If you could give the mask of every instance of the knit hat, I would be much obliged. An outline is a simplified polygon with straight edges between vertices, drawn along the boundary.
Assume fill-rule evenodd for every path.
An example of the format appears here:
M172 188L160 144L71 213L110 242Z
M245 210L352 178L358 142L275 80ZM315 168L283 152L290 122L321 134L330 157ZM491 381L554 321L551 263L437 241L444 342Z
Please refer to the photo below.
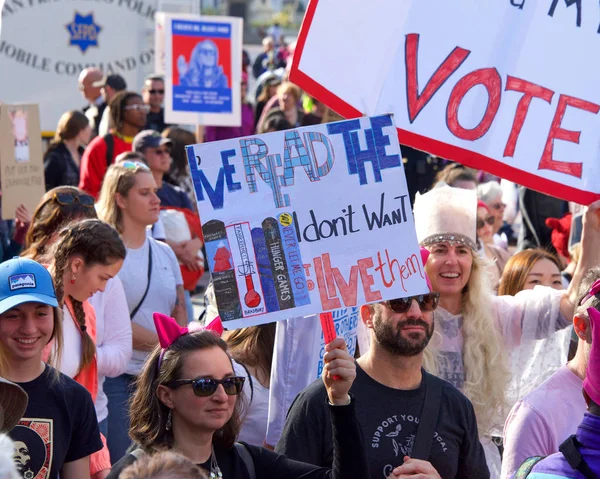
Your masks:
M18 385L0 377L0 432L10 432L22 417L25 412L28 402L28 397L24 390Z
M421 246L427 246L441 242L448 242L452 244L461 244L469 247L473 250L477 251L476 242L477 196L475 190L469 190L451 187L444 183L438 183L433 189L422 195L417 193L413 209L417 238Z
M590 325L592 333L592 343L587 367L586 378L584 379L583 386L584 390L594 403L600 404L600 312L594 308L588 308L587 310L590 321Z
M568 213L560 219L556 218L548 218L545 220L546 226L552 229L551 237L551 241L556 251L569 260L570 256L568 247L569 245L569 241L572 219L572 213Z

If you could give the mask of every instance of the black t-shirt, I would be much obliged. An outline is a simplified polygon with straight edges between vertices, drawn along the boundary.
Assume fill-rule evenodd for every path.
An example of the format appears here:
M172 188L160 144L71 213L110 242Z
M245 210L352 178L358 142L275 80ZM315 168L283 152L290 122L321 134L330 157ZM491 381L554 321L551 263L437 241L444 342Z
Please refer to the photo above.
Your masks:
M26 383L18 383L30 397L23 419L8 433L14 442L15 452L13 457L17 468L24 478L49 479L57 479L64 463L72 462L90 455L103 447L98 427L97 419L92 399L88 391L82 386L62 373L56 378L54 369L48 366L38 378Z
M164 110L162 107L159 112L149 112L147 115L147 121L144 129L149 129L158 131L160 133L171 125L166 124L164 120Z
M387 478L394 468L402 464L404 456L410 456L423 404L425 392L425 370L419 389L405 391L389 388L375 381L357 365L357 376L351 390L356 398L356 412L365 442L369 463L371 479ZM486 479L490 477L482 447L478 437L476 419L472 405L468 399L449 383L440 379L444 383L439 415L429 460L443 479L466 478ZM275 450L289 458L330 468L332 461L332 433L325 416L324 399L326 393L322 383L317 381L300 393L291 406L281 438Z
M335 454L335 460L325 468L298 462L266 449L244 443L253 461L257 478L298 479L364 479L368 477L368 468L364 445L356 419L354 401L348 406L329 407L324 400L323 405L326 420L330 425L330 430L335 432L337 443ZM215 448L216 459L224 478L241 479L250 479L247 469L237 450L233 447L224 449ZM128 454L114 465L107 479L118 479L120 472L135 461L136 457L132 454ZM207 471L210 471L210 460L203 464L198 465Z

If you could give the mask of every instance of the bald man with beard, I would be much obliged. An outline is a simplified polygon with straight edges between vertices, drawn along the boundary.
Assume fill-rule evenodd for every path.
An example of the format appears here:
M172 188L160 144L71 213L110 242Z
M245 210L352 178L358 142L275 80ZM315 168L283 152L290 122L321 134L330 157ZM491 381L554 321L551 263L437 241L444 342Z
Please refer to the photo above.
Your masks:
M100 123L104 110L107 106L101 94L101 87L94 86L94 83L99 82L104 78L102 71L94 67L84 69L80 74L78 81L79 89L89 104L82 109L89 121L93 131L93 136L97 136Z

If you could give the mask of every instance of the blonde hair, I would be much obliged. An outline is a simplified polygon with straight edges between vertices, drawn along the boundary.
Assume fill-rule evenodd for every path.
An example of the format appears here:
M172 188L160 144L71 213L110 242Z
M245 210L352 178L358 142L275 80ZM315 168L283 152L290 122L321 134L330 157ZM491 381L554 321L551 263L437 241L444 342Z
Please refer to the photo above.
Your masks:
M184 479L199 479L208 478L205 472L188 458L180 454L168 451L163 451L155 454L148 458L144 458L135 462L122 471L118 478L123 479L169 479L173 478Z
M506 396L510 375L502 338L494 319L491 299L493 295L487 272L487 262L476 253L472 252L473 261L469 280L463 292L461 311L463 318L463 342L462 355L465 373L465 380L462 392L472 402L476 415L480 435L489 434L494 426L502 426L495 421L507 405ZM439 360L436 341L433 341L430 347L426 348L424 356L424 368L434 374L438 372L437 364Z
M295 96L295 99L296 104L300 99L302 92L300 88L291 82L287 81L280 84L277 90L276 94L279 99L284 95L282 94L289 93Z
M149 168L141 163L133 168L125 167L123 163L115 163L109 167L104 178L97 205L96 207L99 218L112 226L121 234L123 233L123 227L122 223L123 217L121 209L117 206L116 197L117 193L126 198L135 184L137 174L141 172L150 174Z

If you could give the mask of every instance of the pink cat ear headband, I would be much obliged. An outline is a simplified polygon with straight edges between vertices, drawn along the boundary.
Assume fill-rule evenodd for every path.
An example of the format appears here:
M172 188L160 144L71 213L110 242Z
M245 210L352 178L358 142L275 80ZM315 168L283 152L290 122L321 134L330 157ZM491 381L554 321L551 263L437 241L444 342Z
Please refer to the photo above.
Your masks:
M182 327L172 318L163 314L154 312L153 318L160 344L162 350L159 357L158 365L158 369L160 369L165 352L176 340L182 336L187 334L204 330L208 330L213 332L219 336L221 336L224 330L219 317L217 317L205 327L192 327L192 331L186 327Z

